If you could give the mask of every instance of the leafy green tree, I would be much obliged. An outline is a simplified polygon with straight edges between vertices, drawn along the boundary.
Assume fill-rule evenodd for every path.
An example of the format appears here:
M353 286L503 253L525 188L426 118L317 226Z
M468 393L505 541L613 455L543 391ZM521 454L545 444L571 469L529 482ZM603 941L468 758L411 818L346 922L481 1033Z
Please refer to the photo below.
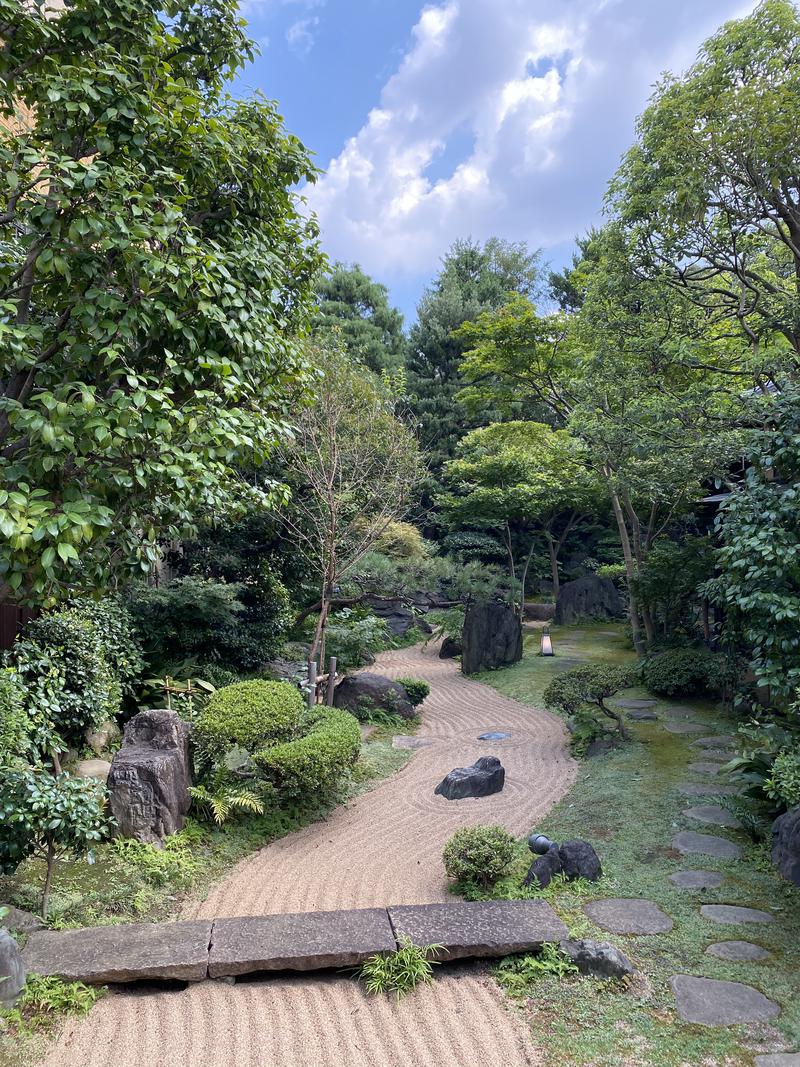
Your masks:
M316 288L318 307L314 320L315 330L338 329L346 349L375 373L396 372L402 368L405 352L405 341L402 312L390 305L386 287L374 281L356 263L349 267L342 263L336 263L318 282Z
M53 602L79 587L102 588L114 574L149 571L157 558L159 539L184 537L200 516L217 514L239 498L243 483L234 470L242 457L262 456L281 435L289 419L288 400L307 370L292 335L305 326L318 259L314 223L301 215L293 186L315 176L304 146L285 131L275 105L260 97L236 101L223 86L252 54L234 0L67 0L54 18L40 5L0 0L0 248L0 569L7 592L34 602Z

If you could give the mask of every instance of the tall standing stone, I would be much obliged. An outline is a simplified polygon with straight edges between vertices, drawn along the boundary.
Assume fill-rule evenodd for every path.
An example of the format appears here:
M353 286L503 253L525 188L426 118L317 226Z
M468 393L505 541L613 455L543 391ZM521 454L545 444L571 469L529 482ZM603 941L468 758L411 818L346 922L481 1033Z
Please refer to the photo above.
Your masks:
M522 630L519 618L507 605L494 601L471 604L466 613L462 638L462 670L466 675L505 666L518 662L522 657Z
M557 601L555 613L555 623L559 625L568 625L583 619L616 619L624 616L624 606L612 579L588 575L562 585Z

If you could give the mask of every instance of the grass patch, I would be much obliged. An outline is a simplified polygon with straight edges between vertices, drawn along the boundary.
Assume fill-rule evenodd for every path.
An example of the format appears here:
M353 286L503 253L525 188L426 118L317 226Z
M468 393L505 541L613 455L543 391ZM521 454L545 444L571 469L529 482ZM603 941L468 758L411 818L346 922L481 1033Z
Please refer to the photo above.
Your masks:
M65 982L57 978L48 976L30 975L23 991L14 1007L7 1010L0 1010L0 1067L25 1067L33 1062L41 1054L44 1039L66 1015L84 1016L105 992L105 987L99 988L90 987L80 982Z
M574 789L534 828L557 841L580 836L593 842L601 856L605 874L601 883L566 883L556 878L545 892L532 894L552 901L573 935L612 941L634 960L641 974L627 986L575 976L557 977L548 973L514 974L515 995L522 995L535 1040L546 1052L546 1063L566 1067L751 1067L758 1053L800 1048L800 891L780 877L770 863L767 843L754 843L747 833L697 825L681 813L695 801L679 794L679 783L694 778L685 768L696 756L691 736L670 734L658 723L630 723L635 740L602 757L582 764ZM631 658L621 634L605 636L616 628L604 625L554 630L554 645L564 656L548 660L535 656L539 643L529 639L524 660L511 668L484 674L481 680L520 702L541 706L541 694L554 674L580 662L624 662ZM676 972L752 984L781 1005L783 1013L772 1024L711 1028L687 1024L677 1018L668 979ZM586 900L612 896L648 898L661 906L676 924L669 934L633 937L611 935L594 926L581 909ZM741 861L723 861L699 856L682 860L670 850L673 834L684 829L706 830L737 841L744 851ZM776 922L765 926L719 926L700 917L701 903L734 903L773 912ZM773 957L761 963L745 964L719 960L704 953L710 943L731 939L752 940L767 947ZM668 882L669 873L699 867L724 873L723 887L701 893L681 891ZM710 702L688 701L710 734L731 730L731 721ZM518 886L530 856L521 849L514 872L485 896L528 896Z

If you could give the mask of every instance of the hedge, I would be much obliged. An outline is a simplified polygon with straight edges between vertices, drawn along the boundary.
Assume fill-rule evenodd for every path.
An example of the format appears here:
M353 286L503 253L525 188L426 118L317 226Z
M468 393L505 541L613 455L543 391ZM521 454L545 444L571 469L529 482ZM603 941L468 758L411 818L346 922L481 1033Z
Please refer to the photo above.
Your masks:
M0 669L0 765L4 764L11 758L20 754L24 751L28 737L29 721L24 702L24 693L18 677L11 668Z
M722 692L728 679L729 669L724 657L705 648L695 647L683 647L663 651L647 659L642 668L642 676L646 687L654 693L670 697L700 695L708 693L717 695Z
M310 730L304 736L263 750L255 754L254 761L285 796L294 798L330 793L340 782L358 758L361 746L361 735L357 720L349 713L340 709L324 708L316 711Z
M252 680L226 686L214 692L197 715L193 735L201 760L215 761L222 758L231 748L240 747L252 752L289 739L298 726L304 709L303 695L290 683L278 681Z

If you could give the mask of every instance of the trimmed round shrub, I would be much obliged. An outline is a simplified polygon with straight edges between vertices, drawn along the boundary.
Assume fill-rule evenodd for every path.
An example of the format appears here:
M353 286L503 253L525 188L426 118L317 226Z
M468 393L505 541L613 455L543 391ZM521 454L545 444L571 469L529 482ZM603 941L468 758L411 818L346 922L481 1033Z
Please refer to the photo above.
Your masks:
M328 795L336 789L358 758L361 747L361 735L357 720L349 713L341 709L324 707L314 712L309 731L301 737L258 752L254 756L255 763L284 796L291 798L310 798L316 795Z
M219 761L231 748L238 747L254 752L270 745L289 739L298 726L304 707L303 695L291 684L279 681L251 680L228 685L212 694L197 715L193 736L202 760Z
M705 648L684 647L666 650L647 659L642 668L642 678L647 688L654 693L670 697L709 693L714 694L721 693L728 677L728 667L724 657Z
M481 825L458 829L447 842L443 851L443 860L446 873L451 880L486 888L493 885L506 874L515 856L516 844L514 837L500 825Z
M29 721L25 706L24 693L18 677L11 668L0 669L0 765L6 763L9 759L22 754L26 747L28 737Z
M765 791L770 798L775 800L788 809L800 804L800 748L795 748L782 751L774 760L769 777L765 781Z
M585 665L571 669L554 677L544 691L543 698L546 705L557 709L568 715L576 713L587 704L596 704L601 707L603 702L620 690L629 687L634 681L634 673L629 667L598 663Z
M401 678L396 681L406 690L409 700L415 708L424 702L430 692L430 685L425 681L421 679L411 678Z

